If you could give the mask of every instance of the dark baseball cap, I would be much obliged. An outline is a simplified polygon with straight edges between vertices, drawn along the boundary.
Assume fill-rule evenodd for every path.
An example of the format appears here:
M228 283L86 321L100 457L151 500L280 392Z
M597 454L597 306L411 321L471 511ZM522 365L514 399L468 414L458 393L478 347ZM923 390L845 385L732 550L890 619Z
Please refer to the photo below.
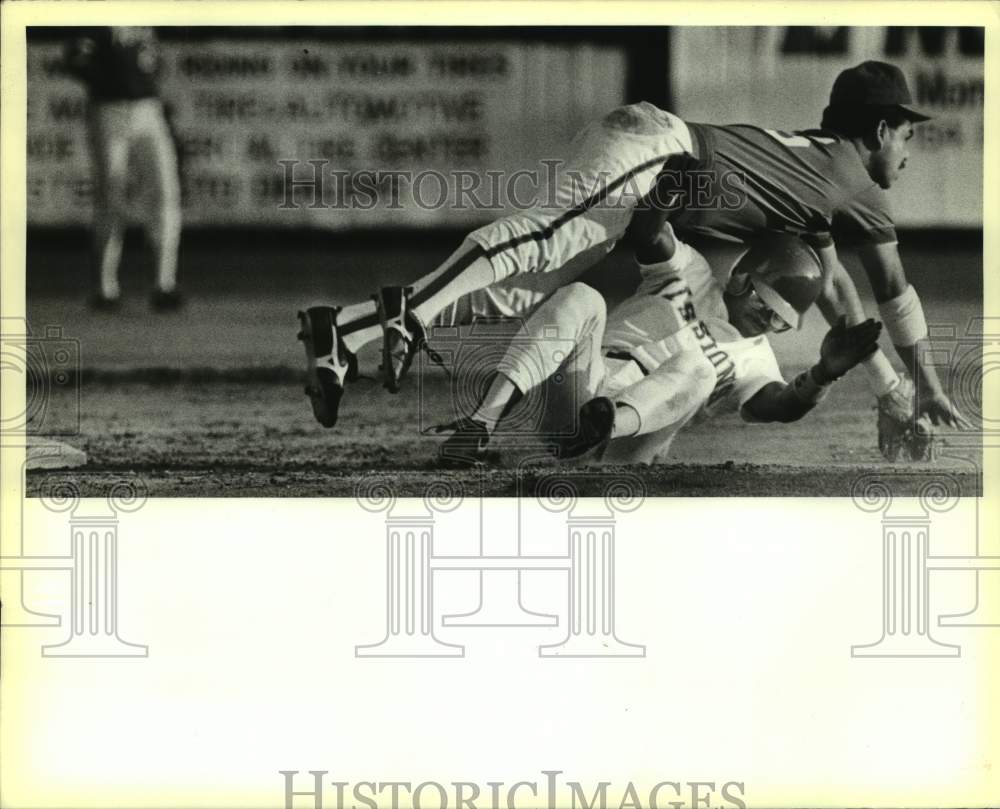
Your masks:
M866 61L856 66L842 71L834 82L830 97L830 108L847 109L863 107L896 107L912 122L926 121L931 117L908 107L913 101L905 78L901 70L894 65L877 61Z

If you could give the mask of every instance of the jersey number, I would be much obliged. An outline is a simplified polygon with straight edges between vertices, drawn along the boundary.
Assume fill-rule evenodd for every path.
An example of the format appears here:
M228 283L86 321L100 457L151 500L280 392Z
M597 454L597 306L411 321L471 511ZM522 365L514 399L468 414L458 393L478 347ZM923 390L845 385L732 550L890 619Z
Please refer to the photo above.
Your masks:
M808 148L817 144L832 144L836 140L829 138L807 136L776 130L766 129L765 132L784 145L793 148Z

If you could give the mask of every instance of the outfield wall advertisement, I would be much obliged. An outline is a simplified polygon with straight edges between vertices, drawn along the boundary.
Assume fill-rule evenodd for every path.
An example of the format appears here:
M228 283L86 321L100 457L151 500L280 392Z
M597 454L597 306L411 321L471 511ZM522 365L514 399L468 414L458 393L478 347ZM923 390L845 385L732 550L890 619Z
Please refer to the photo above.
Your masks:
M333 229L396 226L472 226L508 210L512 195L526 199L546 174L539 161L564 159L569 141L583 124L625 101L630 49L619 42L419 41L244 40L228 38L189 41L162 42L162 83L181 157L186 225L316 226ZM673 28L670 79L676 113L692 121L753 123L784 130L817 127L833 80L840 70L870 57L900 64L907 76L917 105L935 118L917 128L908 169L890 194L899 225L979 227L982 221L983 108L984 85L982 28ZM82 224L90 220L90 162L86 147L84 90L62 71L57 41L28 41L28 219L34 225ZM137 165L132 192L141 204L144 184ZM298 187L289 198L290 178Z
M466 225L486 221L502 213L512 191L519 198L529 195L534 179L522 170L536 170L539 160L563 158L568 142L580 126L623 102L626 66L623 48L583 43L460 42L452 43L223 40L162 43L162 95L168 103L180 153L186 224L347 227ZM76 224L90 221L90 187L83 87L62 71L58 42L33 42L28 47L28 208L30 224ZM138 164L132 191L140 204L143 183Z
M983 116L984 84L983 29L969 28L844 27L706 28L674 28L671 55L673 88L677 113L689 120L726 123L745 122L783 130L817 128L838 71L868 59L897 63L907 78L916 107L934 118L918 126L911 144L911 157L899 183L889 193L899 225L982 227Z

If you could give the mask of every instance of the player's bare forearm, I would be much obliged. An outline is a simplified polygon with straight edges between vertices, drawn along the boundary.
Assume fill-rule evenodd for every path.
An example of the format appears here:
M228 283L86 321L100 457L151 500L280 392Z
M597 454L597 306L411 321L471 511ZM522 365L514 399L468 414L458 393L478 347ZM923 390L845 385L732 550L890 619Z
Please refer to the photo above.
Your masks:
M817 304L828 323L835 324L840 315L845 315L848 322L853 324L860 323L865 317L863 306L856 286L846 269L840 261L833 245L817 251L824 269L827 282ZM882 350L876 350L863 364L868 376L869 384L876 397L882 397L896 388L900 379Z
M909 284L895 243L864 246L859 251L859 257L871 283L887 333L906 369L917 383L921 398L930 402L945 398L936 371L923 360L928 354L928 333L921 302L916 290Z
M848 324L852 325L864 321L866 316L857 288L846 269L840 261L833 246L817 250L822 265L826 282L817 301L817 305L824 317L832 327L842 315L846 316Z
M924 361L923 357L929 354L929 341L924 339L911 346L895 346L896 351L914 380L918 394L917 408L919 414L930 408L937 408L939 404L949 410L951 405L944 405L947 399L935 368ZM931 417L932 423L937 423L942 420L949 424L949 418L941 419L932 412Z
M903 293L908 283L898 250L898 245L894 243L872 244L860 246L857 253L871 286L876 302L881 305Z

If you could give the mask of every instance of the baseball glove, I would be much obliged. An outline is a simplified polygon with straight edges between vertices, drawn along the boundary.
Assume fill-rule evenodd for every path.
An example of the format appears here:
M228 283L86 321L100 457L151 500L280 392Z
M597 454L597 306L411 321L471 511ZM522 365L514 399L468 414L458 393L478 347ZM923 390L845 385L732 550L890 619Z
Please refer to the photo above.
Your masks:
M891 391L878 399L878 445L881 453L889 462L906 461L929 461L933 459L934 437L933 427L926 418L916 418L914 403L914 388L909 378L902 377L899 384Z

